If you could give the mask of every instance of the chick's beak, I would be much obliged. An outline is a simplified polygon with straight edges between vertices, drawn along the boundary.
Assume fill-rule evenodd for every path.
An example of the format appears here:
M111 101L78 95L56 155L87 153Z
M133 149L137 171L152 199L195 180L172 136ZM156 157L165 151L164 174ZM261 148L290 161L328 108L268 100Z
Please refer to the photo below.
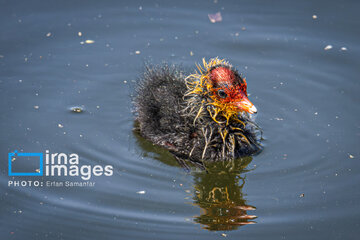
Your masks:
M239 108L239 109L247 112L251 114L257 113L257 108L251 103L247 97L248 96L243 95L243 96L240 101L234 102L234 105Z

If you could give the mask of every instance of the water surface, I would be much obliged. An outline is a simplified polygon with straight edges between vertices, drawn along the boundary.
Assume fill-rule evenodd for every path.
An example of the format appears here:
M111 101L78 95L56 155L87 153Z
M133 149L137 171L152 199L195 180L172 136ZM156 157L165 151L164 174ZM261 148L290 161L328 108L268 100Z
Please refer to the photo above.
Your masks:
M356 239L360 233L359 144L360 131L359 34L360 21L358 1L218 1L0 1L0 8L0 117L1 195L0 239L238 239ZM133 118L131 98L134 83L140 75L145 62L158 63L164 61L180 65L189 70L195 69L195 62L217 56L228 59L246 77L251 100L258 108L257 123L264 129L264 152L258 155L227 163L208 165L208 172L195 169L189 173L181 169L169 153L138 137L133 131ZM83 181L78 177L8 177L8 153L14 151L25 152L78 153L82 165L113 165L114 175L93 177L94 187L8 187L8 180ZM210 23L207 14L221 12L223 18L222 22ZM81 113L72 111L72 107L82 108ZM24 167L32 168L28 162Z

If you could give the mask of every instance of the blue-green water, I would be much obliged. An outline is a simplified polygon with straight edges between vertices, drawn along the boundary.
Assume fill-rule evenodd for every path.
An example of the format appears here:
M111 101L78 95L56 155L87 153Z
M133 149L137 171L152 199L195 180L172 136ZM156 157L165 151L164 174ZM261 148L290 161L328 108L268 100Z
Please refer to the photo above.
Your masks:
M218 1L0 1L0 171L0 239L245 239L357 239L360 232L360 182L359 143L360 132L359 33L360 22L358 1ZM258 109L257 122L264 130L264 151L259 155L232 162L208 166L208 172L197 170L185 172L168 153L133 134L132 86L141 73L145 62L158 63L165 61L181 65L187 69L195 69L195 63L217 56L228 59L246 77L251 100ZM46 186L46 182L82 182L81 177L59 176L30 177L8 176L8 153L15 150L22 152L78 153L80 165L113 165L113 176L92 176L90 180L95 185L86 187ZM8 181L43 181L44 186L13 186ZM221 12L223 20L214 24L209 21L208 14ZM71 107L82 107L82 113L72 112ZM28 160L22 167L34 168ZM12 164L19 167L17 158Z

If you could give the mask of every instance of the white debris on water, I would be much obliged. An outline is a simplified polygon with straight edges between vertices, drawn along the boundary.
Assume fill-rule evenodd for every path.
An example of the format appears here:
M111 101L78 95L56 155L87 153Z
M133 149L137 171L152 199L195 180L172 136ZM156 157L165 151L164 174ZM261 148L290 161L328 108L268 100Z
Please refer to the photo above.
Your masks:
M222 21L222 17L220 12L218 12L214 14L208 14L209 20L213 23L220 22Z
M325 50L329 50L333 48L333 46L332 45L328 45L323 49Z

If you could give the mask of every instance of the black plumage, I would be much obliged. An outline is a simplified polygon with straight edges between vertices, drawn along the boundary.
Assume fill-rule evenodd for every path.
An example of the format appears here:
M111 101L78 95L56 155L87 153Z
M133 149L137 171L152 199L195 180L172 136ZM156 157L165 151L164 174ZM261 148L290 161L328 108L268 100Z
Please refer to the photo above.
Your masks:
M209 63L204 62L204 68L199 68L200 74L195 74L188 76L178 67L165 65L159 66L147 66L137 88L137 95L135 99L136 121L136 129L140 135L154 143L167 149L178 159L195 162L210 161L219 161L237 158L246 155L251 155L260 151L259 135L261 131L251 119L249 114L243 111L234 112L234 108L227 103L221 107L222 102L217 100L218 96L214 97L209 89L209 85L200 78L210 79L211 70L219 66L225 70L235 72L235 79L239 78L239 84L245 82L229 63L217 59L211 59ZM203 81L203 85L198 84Z

